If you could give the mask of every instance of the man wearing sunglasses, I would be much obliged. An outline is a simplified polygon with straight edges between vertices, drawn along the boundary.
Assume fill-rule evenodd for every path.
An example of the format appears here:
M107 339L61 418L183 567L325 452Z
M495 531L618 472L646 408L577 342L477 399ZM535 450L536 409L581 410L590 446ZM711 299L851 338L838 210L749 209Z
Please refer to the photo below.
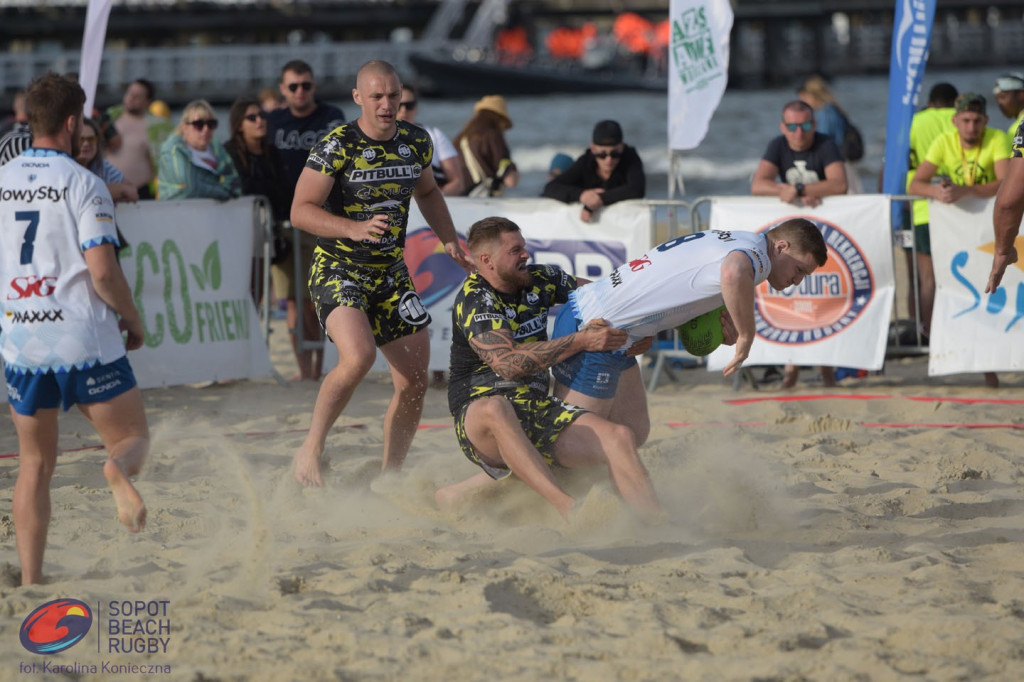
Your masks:
M645 193L645 175L642 161L634 148L624 144L622 129L615 120L602 120L595 125L589 149L566 170L548 182L543 191L543 196L568 203L581 202L582 206L580 217L583 222L589 222L595 219L600 208L625 200L643 198Z
M343 124L345 119L341 108L328 104L318 103L315 98L316 88L312 67L302 60L292 60L282 67L278 90L284 98L285 106L267 113L268 139L280 152L281 172L287 183L287 201L290 206L295 187L312 146L332 130ZM295 272L294 257L270 266L276 295L286 299L287 322L292 335L292 342L298 368L297 380L318 380L322 367L322 352L303 349L300 342L319 339L320 333L306 283L316 239L307 233L299 232L300 273ZM298 300L303 300L302 319L302 331L298 330Z
M793 100L783 107L780 128L781 135L770 142L752 178L751 194L761 196L777 196L783 202L811 208L821 205L822 197L845 194L848 188L844 159L838 147L831 138L816 131L813 107L800 100ZM788 365L784 368L782 386L787 389L795 386L799 376L799 366ZM835 386L833 367L821 366L820 370L824 387Z
M847 193L848 186L843 157L837 146L829 137L816 132L813 108L798 99L784 105L780 126L781 135L770 142L752 178L751 193L758 196L778 196L782 201L800 206L813 207L819 206L823 197Z

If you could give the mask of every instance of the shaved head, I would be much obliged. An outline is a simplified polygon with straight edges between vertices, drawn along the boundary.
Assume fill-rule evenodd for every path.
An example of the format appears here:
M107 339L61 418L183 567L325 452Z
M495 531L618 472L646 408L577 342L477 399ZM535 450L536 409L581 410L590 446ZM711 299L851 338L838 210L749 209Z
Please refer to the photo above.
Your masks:
M356 86L357 89L364 89L367 85L367 81L374 76L381 76L386 78L392 76L399 79L397 71L391 63L381 60L370 60L360 67L357 73Z
M376 140L386 140L394 136L396 128L396 116L401 98L402 86L397 72L390 63L378 60L372 60L363 65L358 71L356 85L352 92L353 100L361 108L361 115L358 120L358 124L363 133Z

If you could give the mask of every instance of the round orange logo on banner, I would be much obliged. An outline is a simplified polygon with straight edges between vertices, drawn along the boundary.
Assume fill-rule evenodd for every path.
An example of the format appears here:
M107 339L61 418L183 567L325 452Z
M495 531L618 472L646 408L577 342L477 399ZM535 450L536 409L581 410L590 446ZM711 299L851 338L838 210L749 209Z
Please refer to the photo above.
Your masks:
M828 258L825 264L803 279L800 285L781 291L773 289L766 281L758 286L756 298L757 335L768 341L791 344L803 344L817 342L842 330L857 319L872 299L874 292L874 279L868 263L856 242L836 225L808 217L821 230L827 246ZM774 224L764 227L769 230Z

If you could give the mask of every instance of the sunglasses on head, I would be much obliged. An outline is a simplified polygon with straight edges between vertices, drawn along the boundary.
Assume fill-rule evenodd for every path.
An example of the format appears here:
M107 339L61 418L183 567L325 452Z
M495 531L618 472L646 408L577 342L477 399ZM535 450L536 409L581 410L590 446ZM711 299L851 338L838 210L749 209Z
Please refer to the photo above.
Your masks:
M411 100L399 103L399 108L412 109L416 108L417 104L418 104L417 100Z
M202 131L206 126L212 131L216 129L218 125L218 121L215 119L198 119L187 123L198 131Z
M605 151L597 152L593 154L595 158L600 159L605 159L609 157L613 159L617 159L622 158L623 152L616 150L612 150L610 151Z
M289 91L293 93L297 92L300 87L305 91L310 91L313 85L311 81L303 81L303 82L290 83L287 87Z
M267 115L266 112L261 111L255 114L245 114L244 119L251 122L255 122L260 119L267 119Z
M813 122L809 121L808 122L798 123L784 123L785 127L792 132L796 131L799 127L802 131L808 132L811 131L814 125Z

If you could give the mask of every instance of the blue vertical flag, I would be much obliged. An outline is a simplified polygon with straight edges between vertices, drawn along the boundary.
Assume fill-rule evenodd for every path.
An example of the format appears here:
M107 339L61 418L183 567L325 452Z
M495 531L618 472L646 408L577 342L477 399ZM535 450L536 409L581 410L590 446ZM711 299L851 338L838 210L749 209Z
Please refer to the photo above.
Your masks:
M906 175L908 168L910 127L921 87L929 48L936 5L936 0L897 0L896 4L891 52L883 186L883 193L897 195L906 193ZM899 208L893 205L893 225L897 224Z

